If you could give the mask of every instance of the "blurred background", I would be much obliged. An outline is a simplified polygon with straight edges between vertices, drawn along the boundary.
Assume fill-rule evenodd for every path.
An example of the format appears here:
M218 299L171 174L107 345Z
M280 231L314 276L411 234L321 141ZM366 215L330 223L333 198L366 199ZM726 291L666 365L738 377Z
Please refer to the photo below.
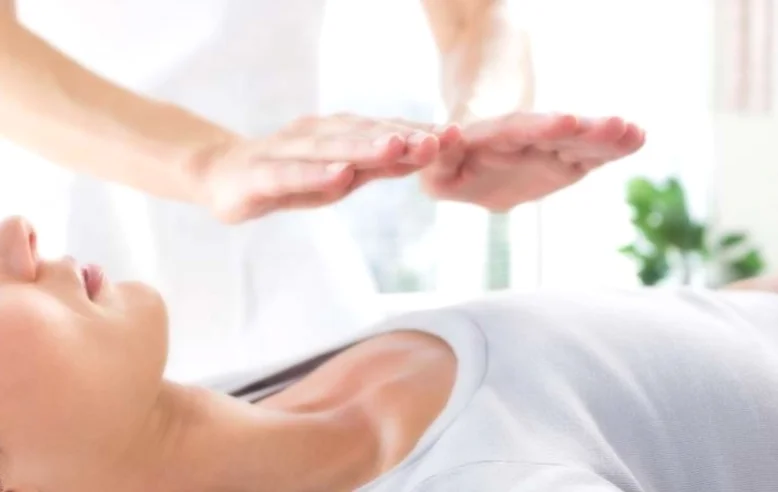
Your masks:
M628 286L671 283L714 283L756 274L778 264L778 222L772 217L778 207L778 119L774 113L774 93L778 89L776 31L778 17L773 0L516 0L509 3L512 18L530 33L536 72L536 110L622 116L643 126L649 134L646 147L634 156L603 169L577 185L538 203L522 206L507 214L491 214L472 206L433 202L422 195L414 178L372 184L337 206L373 273L383 309L389 312L443 304L491 290L534 288L538 286ZM420 120L441 120L442 104L437 98L438 70L434 46L418 0L329 0L321 43L321 112L348 111L377 116L397 116ZM56 210L62 188L56 176L42 183L35 176L44 164L8 145L0 147L0 161L26 159L20 182L0 183L0 211L28 215L42 230L44 253L55 254L64 247L65 210Z
M776 89L776 15L772 0L588 0L526 0L510 2L513 17L530 32L537 79L536 109L595 115L619 115L643 125L649 134L646 147L636 155L599 171L581 183L536 204L525 205L508 214L490 214L470 206L432 202L422 197L413 179L376 184L340 205L371 266L389 309L440 303L492 289L582 285L624 286L667 282L714 283L763 271L778 260L778 225L772 215L778 204L778 123L773 112L773 95ZM405 10L366 1L358 15L376 19L375 25L348 22L353 1L333 1L322 46L325 61L322 94L327 110L347 109L379 115L435 118L436 58L417 2L400 2ZM674 211L689 218L672 239L672 231L648 231L639 223L639 187L629 190L641 177L656 185L653 208L662 207L675 182L684 194L686 207ZM392 42L388 31L406 18L405 36ZM688 230L704 228L703 244L688 239ZM643 242L643 252L636 258L622 247ZM385 63L398 50L413 56ZM352 39L376 39L374 43L352 43Z

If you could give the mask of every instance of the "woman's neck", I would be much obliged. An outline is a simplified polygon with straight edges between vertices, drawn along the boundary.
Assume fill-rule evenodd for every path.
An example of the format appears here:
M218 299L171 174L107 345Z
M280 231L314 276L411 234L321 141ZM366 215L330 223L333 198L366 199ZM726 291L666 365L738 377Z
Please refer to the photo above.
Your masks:
M135 481L127 491L202 492L328 492L351 491L395 466L408 455L429 426L445 407L455 381L457 361L447 344L435 337L414 332L395 332L366 341L346 351L283 392L257 406L204 390L166 384L155 409L122 462L127 464L124 476L144 477L142 484Z
M358 409L344 407L323 412L299 414L261 408L203 390L170 385L160 400L160 406L149 420L144 436L139 436L135 456L124 461L129 464L127 473L137 477L127 489L172 492L242 492L351 491L378 474L380 466L380 443L371 426Z

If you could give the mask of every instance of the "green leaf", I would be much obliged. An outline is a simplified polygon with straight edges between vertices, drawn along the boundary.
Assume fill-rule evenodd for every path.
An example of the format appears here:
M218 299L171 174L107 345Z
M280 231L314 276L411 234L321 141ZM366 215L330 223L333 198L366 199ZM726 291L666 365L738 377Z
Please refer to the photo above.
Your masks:
M681 181L674 177L656 183L646 178L639 177L628 181L626 201L632 210L632 222L636 235L635 241L619 249L620 253L633 259L637 266L637 273L643 285L656 285L673 273L681 273L684 279L693 278L695 268L703 268L706 262L714 262L721 267L721 271L733 281L757 276L765 270L765 261L759 250L753 248L732 260L733 255L739 254L748 242L748 235L744 232L730 232L712 241L707 223L695 220L690 214L686 193ZM682 259L676 262L676 257Z
M766 264L760 252L755 249L751 249L741 257L728 263L728 269L733 281L745 279L759 275L765 270Z
M703 254L706 249L706 244L707 228L704 224L698 223L690 223L685 245L687 251L691 251Z
M667 277L670 271L670 269L666 254L662 252L658 252L655 254L650 256L646 256L642 258L640 267L638 272L638 276L641 282L645 286L653 286L659 283Z
M633 243L634 244L625 245L618 249L619 253L634 258L640 257L640 253L638 251L637 246Z
M745 242L747 238L746 234L741 232L737 232L733 233L729 233L721 237L718 242L719 249L728 249L739 245Z
M660 198L655 205L655 209L662 215L661 226L662 234L667 242L683 251L693 251L699 237L697 230L700 226L691 221L688 210L684 191L679 181L674 178L669 178L662 189Z
M639 205L646 205L650 206L658 193L656 186L649 180L641 177L637 177L630 180L627 185L627 199L628 203L634 206Z
M654 203L659 192L652 182L644 178L634 178L628 182L627 189L627 203L632 207L635 220L641 223L650 215Z

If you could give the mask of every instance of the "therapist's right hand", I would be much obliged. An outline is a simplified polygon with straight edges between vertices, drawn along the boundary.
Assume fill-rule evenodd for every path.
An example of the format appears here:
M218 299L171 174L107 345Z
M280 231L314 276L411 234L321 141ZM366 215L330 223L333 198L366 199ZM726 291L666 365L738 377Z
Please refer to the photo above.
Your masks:
M204 203L219 220L228 223L237 223L281 210L319 207L338 201L363 184L376 179L404 176L417 170L434 161L443 146L453 145L460 135L456 128L442 129L438 134L394 122L343 114L326 117L307 117L296 121L269 137L257 140L231 139L205 152L197 174L199 187Z

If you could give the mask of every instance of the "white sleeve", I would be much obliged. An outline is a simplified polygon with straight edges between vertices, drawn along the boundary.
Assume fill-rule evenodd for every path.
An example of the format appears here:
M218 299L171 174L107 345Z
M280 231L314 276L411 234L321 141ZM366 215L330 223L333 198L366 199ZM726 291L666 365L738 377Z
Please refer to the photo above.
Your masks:
M413 492L556 492L625 492L626 489L621 488L593 472L582 468L575 468L562 465L495 461L476 463L456 468L431 476L412 489Z

